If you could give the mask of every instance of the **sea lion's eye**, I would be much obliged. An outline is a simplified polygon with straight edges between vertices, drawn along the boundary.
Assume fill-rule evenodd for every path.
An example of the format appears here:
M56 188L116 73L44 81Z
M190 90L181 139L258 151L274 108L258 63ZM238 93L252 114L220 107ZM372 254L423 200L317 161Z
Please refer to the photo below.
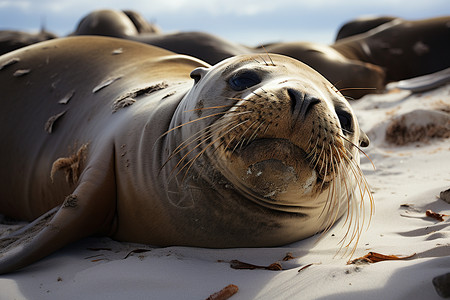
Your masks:
M239 72L237 73L229 79L229 83L232 89L237 91L241 91L255 85L260 83L261 81L259 77L255 72L249 71L245 71L243 72Z
M344 134L353 133L353 128L352 117L350 113L344 110L337 109L336 112L337 115L341 126L341 128Z

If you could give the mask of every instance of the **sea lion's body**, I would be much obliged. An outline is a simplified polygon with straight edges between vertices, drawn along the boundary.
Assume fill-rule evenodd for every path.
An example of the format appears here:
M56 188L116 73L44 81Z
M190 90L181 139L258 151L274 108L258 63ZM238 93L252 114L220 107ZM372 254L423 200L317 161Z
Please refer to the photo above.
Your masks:
M361 17L347 22L340 27L337 33L335 40L340 40L355 35L364 33L386 23L387 23L399 18L390 16L384 16L374 17L368 16L370 17Z
M386 78L387 82L396 81L432 73L437 72L450 67L450 27L450 16L413 21L398 19L386 23L364 33L348 37L337 41L331 46L347 58L361 61L377 65L383 67L386 71Z
M355 192L364 186L358 166L359 158L355 144L367 145L368 139L361 131L348 103L322 76L302 63L282 56L267 56L271 64L262 62L259 55L235 57L211 68L202 61L143 44L104 37L73 37L42 43L13 52L0 58L0 81L3 94L0 135L5 145L0 151L2 167L0 174L0 213L19 219L31 220L45 214L24 230L1 241L0 272L8 272L27 265L77 239L94 234L106 235L118 240L158 245L179 245L209 247L252 247L281 245L301 239L327 228L347 210Z

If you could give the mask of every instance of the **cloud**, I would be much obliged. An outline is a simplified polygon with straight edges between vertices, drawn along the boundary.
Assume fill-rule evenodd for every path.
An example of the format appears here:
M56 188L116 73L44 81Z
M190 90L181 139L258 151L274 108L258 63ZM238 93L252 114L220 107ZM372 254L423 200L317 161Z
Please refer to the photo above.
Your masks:
M6 0L8 1L0 1L0 9L13 9L15 8L21 10L28 10L30 7L31 9L32 3L29 1L22 1L20 0L14 1L9 0L11 1Z
M144 14L156 15L159 14L191 13L195 12L200 14L205 13L217 16L226 15L233 15L240 16L264 14L272 12L279 14L290 11L318 11L327 10L332 11L338 14L344 11L358 10L362 9L371 10L376 10L382 8L388 8L394 10L403 9L414 10L418 10L441 6L442 8L449 7L448 0L410 0L406 7L404 0L378 0L372 1L350 0L251 0L244 1L240 0L163 0L136 0L132 1L116 0L66 0L62 1L52 0L42 0L38 1L24 0L4 0L0 2L0 8L16 8L23 11L30 12L50 12L54 13L69 12L98 9L103 8L128 8L137 10Z

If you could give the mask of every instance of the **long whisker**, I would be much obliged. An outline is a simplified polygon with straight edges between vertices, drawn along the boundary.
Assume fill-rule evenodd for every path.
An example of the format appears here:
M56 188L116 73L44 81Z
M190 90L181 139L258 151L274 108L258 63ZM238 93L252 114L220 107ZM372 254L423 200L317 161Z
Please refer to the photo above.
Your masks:
M340 134L337 134L346 141L348 142L359 151L364 154L365 157L368 158L372 165L374 170L376 170L376 168L373 162L367 154L358 146L354 143L349 140L344 136Z
M340 92L348 90L375 90L378 88L370 87L354 87L352 88L346 88L338 89L337 92Z
M206 107L202 108L198 108L190 110L183 111L184 113L189 112L200 111L213 109L217 109L231 107L243 107L239 105L221 105L223 106Z
M160 172L164 167L174 156L187 147L196 141L207 135L207 130L215 128L219 128L224 125L229 124L227 120L226 119L222 119L222 120L223 121L214 123L200 130L196 133L192 135L184 141L173 150L171 154L166 160L161 167Z
M265 122L265 120L263 120L260 124L255 130L251 136L250 137L248 143L252 142L255 138L256 140L256 138L258 134L258 132L261 127Z
M177 129L192 123L196 122L212 117L217 116L224 115L235 112L233 111L225 111L227 112L222 112L216 113L202 117L196 118L198 119L192 120L174 127L162 134L158 139L162 138L163 137L169 133Z
M244 101L252 103L255 103L255 101L251 99L247 99L239 98L227 97L229 98L225 98L229 100L240 101Z
M201 138L206 139L208 138L208 131L209 129L213 129L217 127L219 128L224 125L228 125L230 124L224 121L223 121L221 122L212 124L199 131L184 141L174 150L173 151L161 168L163 168L167 163L169 161L177 154L181 152L182 150L191 145L195 142L201 139Z
M275 66L274 62L273 61L265 47L262 45L261 46L266 53L266 54L270 60L271 64L271 66ZM267 62L266 65L268 66Z
M187 166L189 166L185 173L183 180L187 175L187 174L195 161L196 160L210 147L225 136L234 129L243 124L237 124L229 129L223 134L221 135L211 142L201 151L193 158L189 161L181 168L177 174L178 176L182 170ZM243 123L247 121L247 120L243 122L240 123ZM223 143L222 141L221 145Z

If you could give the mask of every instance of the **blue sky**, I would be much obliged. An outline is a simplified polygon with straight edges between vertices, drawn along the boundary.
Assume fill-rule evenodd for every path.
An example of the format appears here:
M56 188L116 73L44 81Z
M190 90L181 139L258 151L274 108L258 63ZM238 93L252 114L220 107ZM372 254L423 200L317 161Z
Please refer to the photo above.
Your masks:
M127 0L0 0L0 29L9 29L29 31L38 30L44 19L46 29L61 36L71 32L81 18L93 10L105 8L116 9L130 9L138 11L148 20L156 23L164 32L197 30L212 33L233 41L250 45L256 45L267 42L296 40L331 43L340 25L351 19L364 15L391 15L409 19L418 19L446 15L450 15L450 0L444 0L255 0Z

